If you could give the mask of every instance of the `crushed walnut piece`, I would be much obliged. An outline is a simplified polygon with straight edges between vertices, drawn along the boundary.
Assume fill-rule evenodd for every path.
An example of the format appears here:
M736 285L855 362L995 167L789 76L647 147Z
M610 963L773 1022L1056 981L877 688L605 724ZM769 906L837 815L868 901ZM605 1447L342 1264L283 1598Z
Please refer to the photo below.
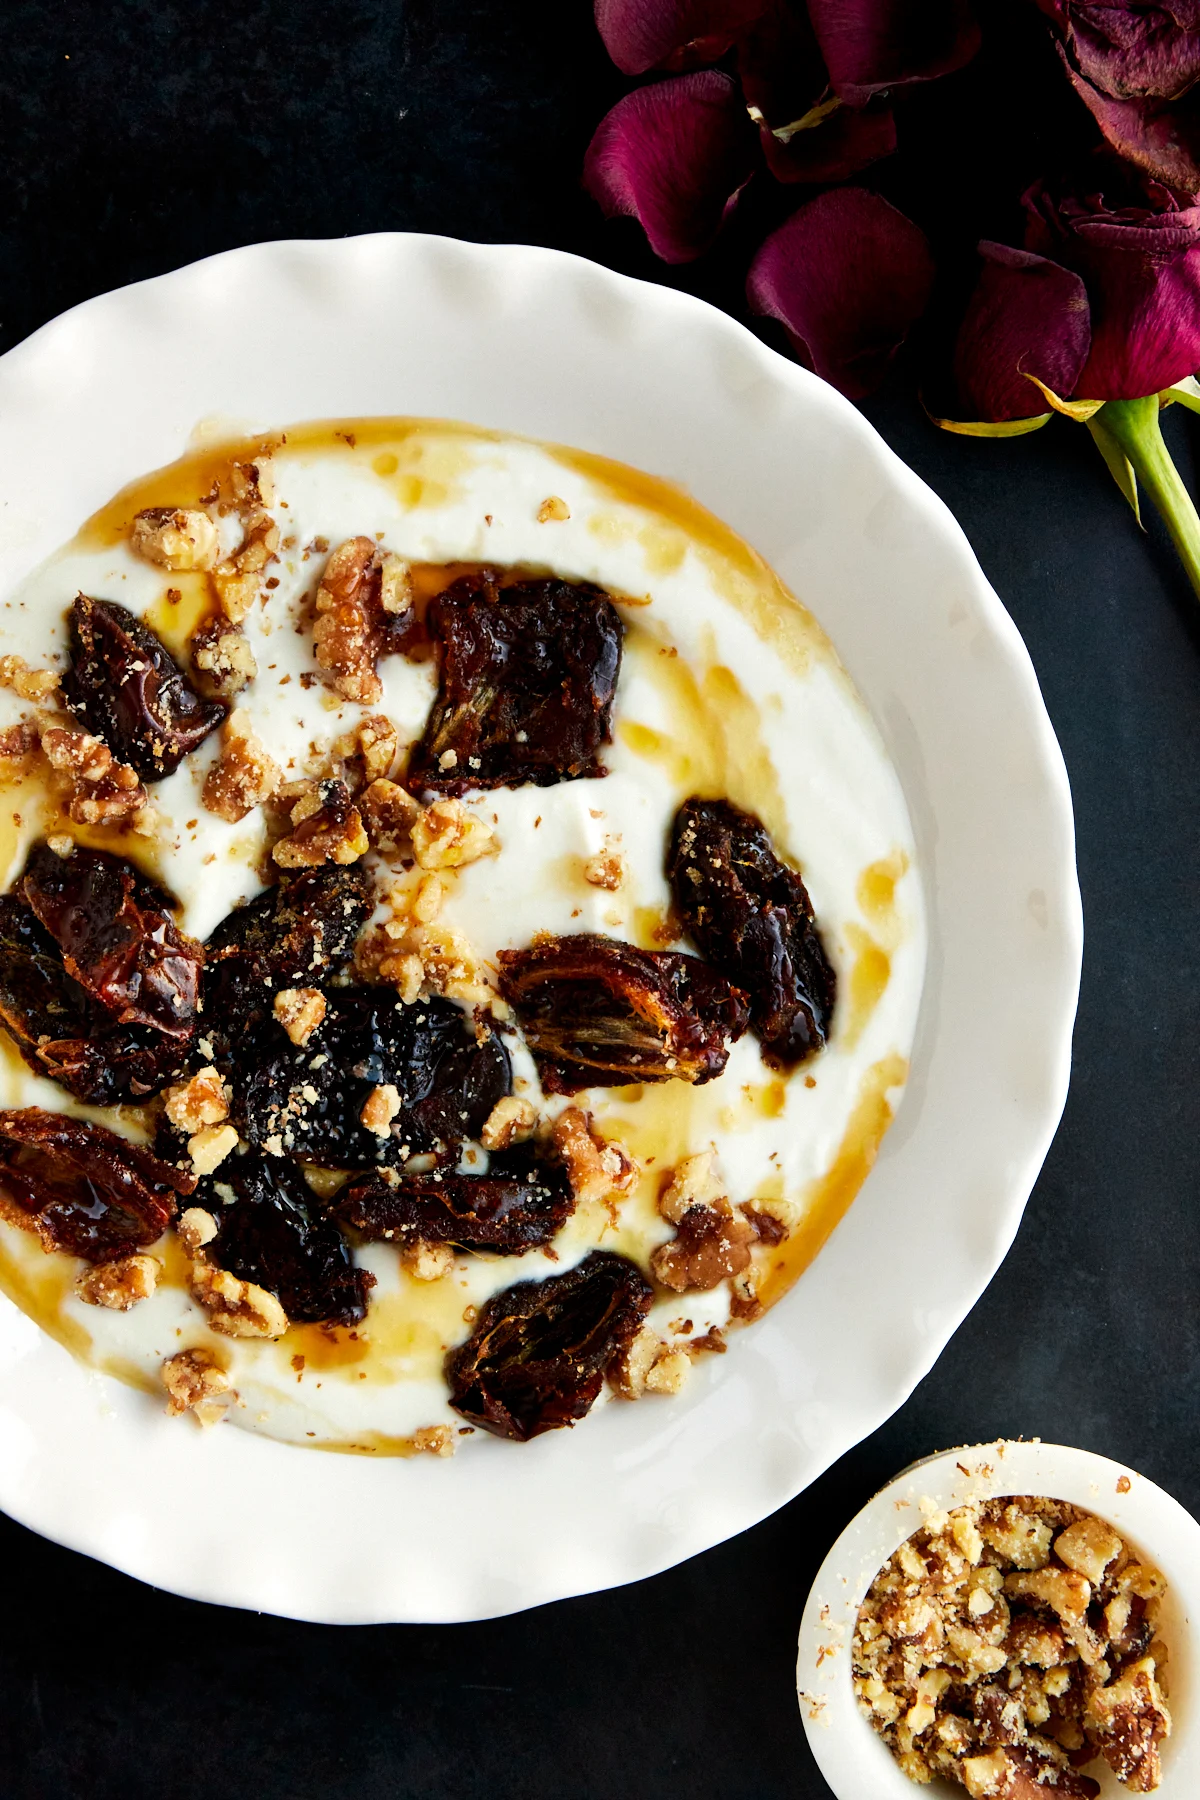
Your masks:
M354 736L350 757L360 767L362 785L366 786L388 777L396 761L399 750L399 735L395 726L384 714L372 714L360 723Z
M492 1152L502 1150L526 1138L532 1133L537 1117L536 1109L530 1101L510 1095L499 1099L481 1128L480 1141L484 1148Z
M638 1332L627 1349L608 1369L607 1378L614 1391L622 1398L634 1400L648 1393L672 1395L680 1391L690 1375L692 1360L691 1347L674 1347L664 1342L653 1328L647 1325ZM703 1348L712 1347L697 1339L697 1344Z
M210 1175L236 1146L238 1139L235 1128L227 1124L218 1124L204 1127L189 1137L188 1150L193 1173L198 1176Z
M272 855L277 865L283 868L312 867L328 861L342 866L354 862L368 850L369 844L360 813L343 782L327 779L299 800L291 811L292 833L275 844Z
M609 1203L615 1195L627 1193L636 1181L639 1167L619 1142L603 1138L594 1128L590 1115L578 1107L568 1106L556 1119L551 1130L551 1140L565 1167L575 1197L581 1205L594 1200Z
M379 703L383 689L375 667L382 647L382 627L386 618L399 618L411 608L411 583L408 567L398 557L381 555L375 540L364 536L345 541L329 555L316 595L313 641L317 665L331 677L334 690L344 698L370 705Z
M444 1458L454 1455L457 1445L457 1439L454 1429L447 1425L437 1425L418 1429L413 1435L411 1440L412 1448L415 1453L425 1453Z
M401 787L387 778L375 778L358 796L357 801L362 821L370 846L383 855L394 854L407 845L412 826L421 810L419 804Z
M52 671L31 669L19 655L0 655L0 688L7 688L15 692L19 698L34 702L45 702L54 694L59 685L59 676Z
M488 970L479 960L464 933L442 922L412 923L408 916L394 917L384 925L381 938L363 942L359 959L373 964L379 979L396 985L405 1004L412 1004L422 993L441 995L469 1006L486 1006L496 1012L504 1009L490 980Z
M277 1339L287 1331L289 1323L287 1315L278 1299L266 1289L203 1261L197 1260L190 1264L189 1285L193 1298L207 1311L209 1327L227 1337Z
M189 1257L198 1257L202 1249L216 1238L218 1231L217 1222L213 1215L201 1207L189 1207L180 1216L176 1223L176 1235Z
M658 1203L661 1215L676 1226L676 1235L651 1253L651 1270L656 1280L677 1292L712 1289L727 1277L739 1275L750 1263L750 1247L755 1235L753 1224L734 1211L724 1193L714 1153L705 1151L684 1159L676 1168Z
M115 760L104 741L79 727L43 717L40 726L41 749L54 772L68 779L67 813L73 822L94 825L124 823L147 808L148 796L134 769Z
M1161 1780L1159 1745L1172 1729L1161 1678L1167 1651L1155 1632L1165 1585L1107 1523L1065 1502L1024 1496L973 1502L948 1514L930 1508L927 1525L907 1540L880 1571L860 1609L853 1644L853 1681L860 1706L908 1775L923 1784L940 1775L964 1787L973 1800L1079 1800L1099 1794L1099 1784L1081 1770L1100 1755L1133 1793L1154 1792Z
M610 849L593 855L585 861L583 871L584 879L588 884L604 890L615 891L621 887L625 877L624 861L618 853Z
M207 512L191 508L154 507L139 511L133 522L130 539L131 549L141 558L173 572L182 572L212 569L220 553L219 534L215 523Z
M236 823L269 798L281 781L281 770L255 732L248 709L236 708L222 725L222 746L220 755L210 768L203 784L202 802L206 809L230 823Z
M418 865L429 870L460 867L498 851L499 845L492 827L453 798L438 799L419 812L411 824L412 847Z
M202 1069L185 1082L167 1087L163 1093L165 1109L171 1124L189 1136L200 1131L203 1127L221 1123L229 1116L229 1093L217 1068L210 1065Z
M172 1417L191 1412L201 1425L210 1426L223 1417L227 1403L236 1398L228 1376L211 1353L201 1348L182 1351L162 1362L160 1374L169 1397L167 1411Z
M279 529L268 509L272 499L270 472L265 459L254 463L234 463L231 468L226 492L222 491L221 510L238 510L244 535L238 549L231 557L213 567L211 579L226 617L235 625L240 624L261 593L266 569L277 557L280 541Z
M282 989L274 996L273 1007L274 1016L282 1026L291 1042L298 1047L304 1047L324 1020L326 1012L326 999L320 991L312 988Z
M401 1109L400 1093L393 1083L373 1086L360 1111L360 1121L364 1129L382 1138L389 1136L391 1123Z
M36 753L40 745L40 735L36 720L26 718L13 725L0 730L0 763L12 765L22 763Z
M453 1246L443 1241L431 1242L419 1240L413 1244L402 1246L400 1254L401 1263L412 1278L424 1282L438 1281L451 1273L455 1265Z
M561 497L552 495L546 498L539 507L537 514L538 522L560 522L568 520L571 516L569 506Z
M75 1292L84 1302L113 1310L126 1311L155 1293L162 1266L154 1257L141 1253L129 1255L85 1269L76 1281Z
M221 616L206 621L197 628L190 641L191 658L194 668L203 678L207 690L223 698L230 698L242 691L257 674L257 665L249 639L240 627Z

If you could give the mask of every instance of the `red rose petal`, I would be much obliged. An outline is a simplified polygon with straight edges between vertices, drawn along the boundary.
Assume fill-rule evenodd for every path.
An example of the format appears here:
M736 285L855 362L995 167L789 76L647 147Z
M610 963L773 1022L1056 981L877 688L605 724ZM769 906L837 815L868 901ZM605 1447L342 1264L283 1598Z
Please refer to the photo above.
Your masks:
M595 0L596 25L613 62L626 74L640 74L659 67L693 67L698 63L718 60L733 44L741 33L765 8L771 0Z
M801 361L854 400L878 387L904 339L929 302L935 270L928 242L919 228L882 198L861 188L842 188L823 194L804 205L764 241L750 269L746 287L751 309L782 321Z
M1000 244L984 242L978 246L985 265L962 322L955 347L954 372L966 419L1002 421L1033 417L1046 412L1046 399L1026 375L1034 375L1063 399L1073 396L1089 350L1091 333L1087 293L1081 277L1046 258Z
M979 28L967 0L808 0L808 12L836 94L853 105L861 105L880 90L911 82L933 79L959 68L973 57L980 44Z
M1061 46L1060 51L1074 89L1091 111L1105 139L1118 154L1160 181L1187 194L1200 190L1200 107L1194 94L1176 102L1154 99L1114 99L1087 81L1070 63Z
M829 182L845 180L896 149L895 125L889 108L877 101L866 110L848 107L830 94L828 73L806 15L781 0L776 0L738 40L738 70L747 104L762 115L760 126L764 155L773 175L782 182Z
M736 82L717 71L702 71L643 87L625 96L601 122L585 155L583 183L608 216L627 215L639 220L654 251L662 260L676 264L694 259L709 247L755 167L758 139Z

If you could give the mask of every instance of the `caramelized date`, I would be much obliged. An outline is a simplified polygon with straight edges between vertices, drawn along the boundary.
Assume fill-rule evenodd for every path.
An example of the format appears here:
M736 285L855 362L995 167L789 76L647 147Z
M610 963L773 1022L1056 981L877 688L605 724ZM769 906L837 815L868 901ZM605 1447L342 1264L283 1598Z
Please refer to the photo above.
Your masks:
M32 1108L0 1113L0 1194L8 1203L11 1216L17 1216L41 1237L45 1248L63 1250L96 1263L152 1245L176 1214L178 1196L194 1191L195 1179L98 1124Z
M706 958L750 995L751 1026L761 1040L765 1061L782 1068L792 1067L826 1042L836 994L836 976L826 956L803 879L778 859L766 830L757 818L725 801L692 798L677 812L666 868L686 928Z
M597 752L610 738L610 715L621 662L623 622L609 599L599 588L554 580L526 581L499 589L487 580L464 577L430 602L425 625L439 648L440 686L423 739L412 750L407 783L414 793L428 788L454 796L472 789L531 784L542 786L605 773Z
M525 950L500 952L502 993L516 1011L548 1092L572 1093L584 1087L676 1079L701 1084L721 1074L728 1057L728 1040L736 1040L745 1029L748 1017L745 996L697 958L672 952L649 952L607 937L585 933L539 941Z
M171 774L227 715L225 703L200 697L156 634L124 606L79 594L69 614L69 641L72 665L61 686L68 705L109 748L118 760L132 766L143 782L153 782Z
M551 1429L572 1425L586 1414L599 1394L607 1367L628 1348L652 1302L652 1289L632 1262L616 1254L594 1251L574 1269L546 1280L521 1282L485 1303L470 1337L446 1356L444 1370L451 1389L451 1405L469 1422L495 1434L524 1441Z
M367 1271L356 1268L347 1245L333 1221L320 1211L302 1175L290 1164L249 1152L225 1159L216 1180L203 1183L194 1201L214 1213L219 1232L208 1248L209 1259L243 1279L267 1289L277 1296L291 1321L355 1325L363 1319L374 1277Z
M129 864L107 854L78 847L64 859L43 844L33 848L20 884L20 892L60 950L65 970L121 1025L145 1026L174 1039L187 1039L194 1031L203 949L179 932L169 912L167 898Z
M448 1172L408 1178L395 1187L376 1175L348 1187L333 1209L336 1217L368 1237L412 1247L421 1242L446 1242L465 1250L514 1255L549 1242L574 1210L575 1199L564 1169L556 1164L539 1163L530 1144L493 1156L486 1175L478 1176Z
M476 1136L497 1101L511 1090L511 1069L502 1041L488 1026L479 1039L473 1021L455 1004L439 998L406 1006L390 987L334 987L326 990L326 1017L305 1047L293 1046L276 1026L277 1045L267 1059L247 1070L243 1084L235 1081L235 1109L252 1144L334 1168L359 1169L381 1164L400 1165L416 1154L455 1161L463 1141ZM386 1135L377 1135L360 1125L362 1108L375 1086L396 1088L401 1106Z

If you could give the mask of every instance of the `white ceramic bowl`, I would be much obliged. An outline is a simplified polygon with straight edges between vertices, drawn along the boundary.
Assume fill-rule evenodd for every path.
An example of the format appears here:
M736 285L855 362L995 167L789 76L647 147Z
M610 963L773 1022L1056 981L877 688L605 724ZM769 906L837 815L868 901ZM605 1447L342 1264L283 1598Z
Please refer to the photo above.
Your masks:
M836 1800L913 1800L917 1794L961 1800L963 1790L941 1780L921 1789L905 1776L856 1703L851 1680L851 1644L859 1607L881 1566L924 1521L919 1502L925 1497L946 1511L973 1499L1026 1493L1071 1502L1104 1518L1165 1577L1170 1587L1159 1631L1171 1651L1168 1673L1173 1729L1162 1750L1162 1800L1193 1800L1200 1790L1200 1526L1170 1495L1134 1471L1089 1451L1037 1442L1002 1442L949 1451L912 1465L872 1498L837 1540L817 1575L806 1604L799 1639L797 1686L808 1742ZM1101 1783L1102 1800L1129 1793L1100 1761L1084 1771Z
M649 1575L750 1526L791 1497L903 1402L975 1301L1005 1254L1064 1104L1082 927L1067 778L1024 646L950 514L839 395L703 303L548 250L393 236L253 246L89 302L54 322L0 361L0 598L124 483L179 456L201 420L261 430L308 418L402 413L458 419L583 447L683 483L764 554L828 629L880 726L907 793L927 892L931 950L922 1016L905 1103L861 1196L798 1288L669 1403L607 1408L582 1427L521 1446L491 1442L452 1463L312 1454L224 1427L205 1436L163 1416L155 1400L81 1368L10 1304L0 1302L0 1505L25 1524L161 1586L202 1598L332 1622L480 1618Z

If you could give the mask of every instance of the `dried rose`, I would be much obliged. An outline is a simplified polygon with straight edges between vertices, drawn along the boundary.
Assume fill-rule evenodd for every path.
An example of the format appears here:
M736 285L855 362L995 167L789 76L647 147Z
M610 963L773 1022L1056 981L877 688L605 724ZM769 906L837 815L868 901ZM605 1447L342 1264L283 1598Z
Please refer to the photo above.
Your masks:
M861 105L882 90L942 76L966 64L977 52L981 35L968 0L807 0L807 10L836 95L851 105Z
M732 47L742 30L767 8L770 0L595 0L596 25L612 60L625 74L636 75L657 68L682 69L717 60Z
M1005 422L1037 418L1042 423L1047 415L1046 398L1029 376L1034 376L1061 397L1073 395L1090 346L1091 334L1087 293L1081 277L1046 258L1000 244L984 242L978 246L984 266L960 328L955 349L954 374L965 417L972 420Z
M746 290L753 311L781 320L801 361L852 399L864 396L879 384L902 343L928 303L935 271L928 242L919 228L882 198L861 188L843 188L826 193L805 204L764 241L750 268Z
M607 216L629 215L639 220L655 253L666 262L679 263L694 259L710 246L755 168L756 135L735 81L720 72L708 70L645 86L623 97L601 122L585 155L583 182Z
M1190 193L1200 187L1200 98L1191 92L1200 78L1200 0L1131 0L1036 0L1043 12L1055 23L1059 36L1059 51L1073 86L1093 115L1105 138L1119 153L1161 181Z
M782 182L822 182L843 180L895 151L895 123L890 107L878 99L864 108L848 106L831 90L828 72L807 15L784 0L774 0L737 41L737 65L746 103L759 128L765 157L772 174Z

